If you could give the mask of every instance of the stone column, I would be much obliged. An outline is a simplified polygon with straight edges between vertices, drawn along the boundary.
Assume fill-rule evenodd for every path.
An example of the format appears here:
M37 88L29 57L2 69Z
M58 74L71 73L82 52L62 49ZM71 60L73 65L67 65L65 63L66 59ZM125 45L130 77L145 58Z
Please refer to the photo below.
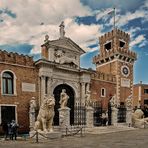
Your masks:
M118 109L115 107L110 108L112 109L112 125L117 125L117 124L118 120L117 122L118 113Z
M81 83L81 103L84 103L85 101L85 83L83 83L85 82Z
M62 108L57 109L59 110L59 124L61 128L62 129L66 129L64 128L69 127L70 123L70 108L66 107Z
M93 108L89 106L89 107L86 108L86 124L88 128L91 128L95 125L94 124L93 120L94 122L93 117L94 109Z
M40 101L41 99L40 105L42 102L43 97L44 99L45 93L45 76L41 76L41 97Z
M52 78L48 77L48 81L47 84L48 82L47 86L48 88L47 89L47 93L48 95L52 95L51 92L52 94L51 90Z

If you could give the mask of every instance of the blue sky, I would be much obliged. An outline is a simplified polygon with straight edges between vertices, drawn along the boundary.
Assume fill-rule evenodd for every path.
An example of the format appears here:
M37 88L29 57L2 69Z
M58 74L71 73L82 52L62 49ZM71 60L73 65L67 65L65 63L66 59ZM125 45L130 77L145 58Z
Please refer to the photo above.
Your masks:
M65 21L65 26L66 36L69 37L83 48L87 53L81 56L81 67L88 68L95 68L95 65L92 64L92 57L98 54L99 50L98 41L98 37L102 35L106 32L111 31L113 27L113 17L107 14L115 7L116 9L116 26L124 31L129 33L131 37L130 49L136 52L138 56L137 60L134 67L134 83L137 83L142 80L144 83L148 83L148 70L147 66L148 60L148 6L148 0L81 0L17 0L13 0L10 4L10 0L0 0L0 49L9 51L18 52L18 53L33 56L36 61L40 56L40 45L44 43L44 36L48 34L50 40L59 38L59 25L61 21Z

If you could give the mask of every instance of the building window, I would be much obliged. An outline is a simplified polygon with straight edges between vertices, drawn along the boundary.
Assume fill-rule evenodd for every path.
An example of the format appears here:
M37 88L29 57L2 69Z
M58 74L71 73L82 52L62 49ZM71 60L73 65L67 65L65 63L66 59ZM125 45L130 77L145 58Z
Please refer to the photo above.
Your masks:
M3 94L14 94L14 86L13 81L14 83L13 79L14 81L14 77L12 73L10 72L4 72L2 76L2 84L3 88L2 86L3 90Z
M104 43L104 47L106 50L107 51L111 50L112 46L111 41L109 42L105 44Z
M101 97L106 97L106 89L105 88L101 88Z
M148 94L148 89L144 89L144 94Z
M120 40L119 43L119 45L122 49L125 45L125 42Z

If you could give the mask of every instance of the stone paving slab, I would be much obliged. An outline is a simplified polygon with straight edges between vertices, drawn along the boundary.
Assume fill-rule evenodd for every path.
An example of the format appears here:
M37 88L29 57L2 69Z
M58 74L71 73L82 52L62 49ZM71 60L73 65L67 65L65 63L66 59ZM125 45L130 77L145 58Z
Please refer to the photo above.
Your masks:
M37 144L34 139L29 139L25 140L19 139L16 141L0 141L0 148L148 148L148 129L137 129L135 130L128 130L115 132L111 133L97 134L92 134L88 133L81 137L80 136L66 137L60 139L56 139L40 141ZM105 127L100 127L100 129L103 129Z
M94 134L99 134L110 133L124 131L132 130L136 130L137 128L130 127L124 126L103 126L99 127L89 128L86 128L85 132L87 133Z

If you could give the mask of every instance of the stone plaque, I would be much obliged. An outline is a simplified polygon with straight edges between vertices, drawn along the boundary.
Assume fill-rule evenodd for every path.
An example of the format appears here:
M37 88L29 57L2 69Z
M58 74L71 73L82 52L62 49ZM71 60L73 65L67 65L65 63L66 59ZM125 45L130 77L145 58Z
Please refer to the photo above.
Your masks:
M126 87L130 88L130 79L122 78L121 79L121 85L122 87Z
M29 83L22 83L22 91L27 92L35 92L35 84Z

